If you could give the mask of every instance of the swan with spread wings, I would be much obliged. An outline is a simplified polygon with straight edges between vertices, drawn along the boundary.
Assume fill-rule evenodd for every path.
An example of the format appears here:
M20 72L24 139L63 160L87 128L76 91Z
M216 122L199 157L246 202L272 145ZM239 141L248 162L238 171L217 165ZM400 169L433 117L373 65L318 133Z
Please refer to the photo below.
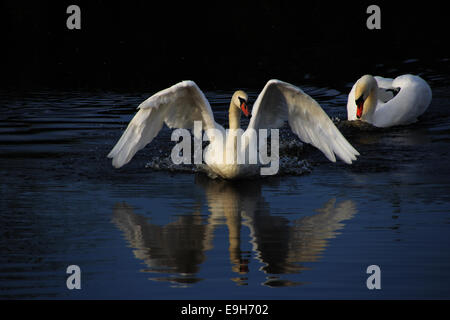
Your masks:
M169 88L158 92L139 105L138 111L117 143L108 155L112 160L113 166L119 168L128 163L136 153L152 141L161 129L164 123L170 128L178 128L193 129L195 121L201 121L203 130L209 134L210 142L205 151L204 161L209 169L222 178L231 179L255 173L260 164L254 164L224 161L226 154L232 152L236 154L236 135L228 132L240 129L240 121L241 113L248 117L250 114L248 108L248 96L243 90L238 90L233 94L229 108L229 130L225 130L221 125L215 122L211 107L204 94L193 81L183 81ZM351 164L359 153L343 136L317 102L298 87L279 80L269 80L252 107L252 115L248 127L242 136L246 136L251 130L281 128L287 120L291 129L303 142L311 144L323 152L330 161L335 162L336 156L346 163ZM220 139L214 139L214 132L223 134L225 142L220 144ZM240 148L249 148L249 143L243 143Z

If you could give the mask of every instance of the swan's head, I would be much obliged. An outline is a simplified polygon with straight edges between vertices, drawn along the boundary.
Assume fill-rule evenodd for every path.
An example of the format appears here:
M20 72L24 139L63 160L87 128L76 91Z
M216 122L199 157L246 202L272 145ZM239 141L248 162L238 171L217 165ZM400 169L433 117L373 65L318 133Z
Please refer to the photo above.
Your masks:
M248 101L248 96L244 91L240 90L237 90L233 95L232 99L232 103L243 112L246 117L249 117L250 113L249 112L247 103Z
M360 119L371 111L371 106L365 106L365 103L369 96L375 92L376 92L378 86L376 81L374 77L370 75L365 75L359 79L356 83L355 92L355 102L357 107L356 114L357 118Z

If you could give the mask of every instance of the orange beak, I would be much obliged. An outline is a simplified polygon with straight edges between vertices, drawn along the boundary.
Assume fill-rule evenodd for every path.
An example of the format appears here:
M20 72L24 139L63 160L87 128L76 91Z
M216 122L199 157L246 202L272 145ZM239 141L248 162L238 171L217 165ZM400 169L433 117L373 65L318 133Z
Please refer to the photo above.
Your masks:
M358 119L360 119L362 115L363 112L364 100L361 95L361 97L360 98L355 101L355 102L357 106L356 115Z
M248 106L247 106L246 102L242 102L240 107L246 117L249 117L250 114L248 110Z

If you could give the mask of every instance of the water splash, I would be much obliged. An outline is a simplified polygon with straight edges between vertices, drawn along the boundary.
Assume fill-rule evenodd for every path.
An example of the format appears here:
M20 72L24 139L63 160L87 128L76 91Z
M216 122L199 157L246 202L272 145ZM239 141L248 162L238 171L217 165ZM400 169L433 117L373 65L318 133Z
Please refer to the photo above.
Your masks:
M312 172L312 168L309 162L301 157L304 156L303 151L304 144L298 140L283 139L280 145L279 171L277 175L301 175ZM163 171L183 173L203 173L212 178L219 178L216 174L210 170L206 164L174 164L171 158L170 153L166 151L157 156L152 157L152 159L146 163L146 168L157 171Z

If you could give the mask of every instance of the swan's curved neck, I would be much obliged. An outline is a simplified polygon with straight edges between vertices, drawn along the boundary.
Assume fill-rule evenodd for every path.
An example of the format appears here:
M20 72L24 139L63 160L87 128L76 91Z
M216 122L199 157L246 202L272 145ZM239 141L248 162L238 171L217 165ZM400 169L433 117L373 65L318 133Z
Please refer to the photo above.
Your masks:
M369 95L365 102L364 107L364 112L362 118L363 119L367 121L372 119L376 109L378 98L378 86L374 86L371 90Z
M239 129L240 127L240 123L241 111L232 103L234 102L230 102L229 113L229 129Z

